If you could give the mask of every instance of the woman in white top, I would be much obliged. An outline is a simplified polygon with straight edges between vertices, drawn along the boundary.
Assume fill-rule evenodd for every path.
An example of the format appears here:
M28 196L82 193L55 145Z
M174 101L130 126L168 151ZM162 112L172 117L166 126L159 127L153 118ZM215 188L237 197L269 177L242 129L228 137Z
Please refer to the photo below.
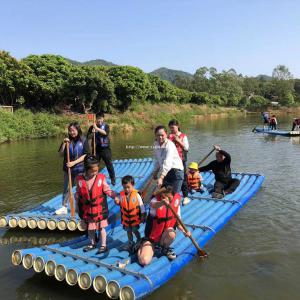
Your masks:
M182 184L184 177L184 169L182 160L179 155L175 145L172 141L167 138L167 129L161 125L157 126L155 130L156 140L154 144L155 154L155 165L153 175L153 179L157 181L157 187L159 188L169 186L173 186L173 193L180 193Z

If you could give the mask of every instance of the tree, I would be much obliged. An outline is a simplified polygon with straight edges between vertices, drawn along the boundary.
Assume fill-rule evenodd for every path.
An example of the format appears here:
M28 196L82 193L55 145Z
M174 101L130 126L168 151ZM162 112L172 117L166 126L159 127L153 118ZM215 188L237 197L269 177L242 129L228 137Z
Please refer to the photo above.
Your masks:
M274 79L283 80L289 80L293 78L293 77L288 68L289 67L287 67L283 65L279 65L273 69L272 76Z

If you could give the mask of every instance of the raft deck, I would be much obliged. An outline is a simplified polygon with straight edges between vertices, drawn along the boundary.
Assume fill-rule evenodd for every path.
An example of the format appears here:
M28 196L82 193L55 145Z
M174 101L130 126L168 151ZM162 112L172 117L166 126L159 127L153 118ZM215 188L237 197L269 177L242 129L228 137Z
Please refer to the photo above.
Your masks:
M79 217L76 214L75 218L71 218L70 214L66 215L55 215L55 211L61 206L62 198L62 193L46 202L31 209L20 213L9 214L0 218L0 227L21 228L38 229L45 230L43 229L56 230L54 229L74 231L77 230L84 231L86 226L84 222L81 222ZM113 163L116 175L116 185L110 187L117 192L122 191L121 178L126 175L131 175L135 178L136 188L141 189L150 178L154 167L154 163L152 158L145 158L143 159L135 159L115 160ZM110 215L110 223L116 222L116 218L115 214L119 212L119 208L114 203L113 199L108 198L108 204ZM110 185L110 181L107 170L105 167L101 172L106 175L107 180ZM75 193L75 186L73 189L73 193Z
M78 284L81 289L86 290L92 287L98 293L106 293L111 299L133 300L142 298L151 293L169 280L187 264L196 254L196 250L190 240L179 231L175 241L172 245L177 255L175 261L170 261L164 256L155 255L150 265L143 267L138 264L136 255L122 250L122 246L127 242L127 235L120 224L108 230L108 246L110 250L106 254L96 255L97 250L86 253L83 252L83 247L89 243L86 237L81 237L68 242L41 247L15 251L12 256L13 265L22 265L27 269L33 268L37 273L44 272L49 276L53 276L59 281L65 281L72 286ZM222 199L212 199L207 190L203 193L196 193L190 196L193 200L187 205L182 207L182 219L189 228L193 236L198 242L200 247L204 247L207 243L247 202L260 188L264 180L264 176L257 174L234 173L233 177L240 179L240 185L234 193L227 195ZM210 172L205 172L203 175L205 186L214 185L214 175ZM145 225L141 224L140 232L144 232Z

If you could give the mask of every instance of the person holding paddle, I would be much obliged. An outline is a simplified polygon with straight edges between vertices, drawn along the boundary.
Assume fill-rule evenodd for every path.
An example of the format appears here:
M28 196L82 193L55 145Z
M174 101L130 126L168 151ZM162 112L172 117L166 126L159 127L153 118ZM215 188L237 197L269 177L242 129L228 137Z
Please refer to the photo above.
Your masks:
M221 147L217 145L214 145L214 149L216 152L216 160L212 161L207 165L199 168L200 172L208 171L212 170L215 176L214 192L212 193L212 197L221 199L227 194L233 193L238 186L240 182L237 178L232 179L231 170L230 163L231 165L231 158L230 154L223 150L221 150Z
M114 168L112 162L112 155L110 145L110 140L109 136L110 130L109 125L104 122L104 113L98 112L96 115L96 122L90 128L88 132L88 138L93 141L93 145L91 148L97 147L91 152L95 154L99 161L103 160L107 168L110 178L112 185L115 185L115 173Z
M183 168L184 169L182 160L179 155L175 145L172 141L167 138L167 129L162 125L158 125L155 129L156 140L154 144L155 158L155 165L153 175L153 179L157 181L157 187L159 188L167 186L173 186L173 193L180 193L184 176Z
M189 148L189 142L187 136L182 132L180 130L178 121L174 119L173 119L171 120L170 120L168 125L171 133L169 134L169 138L175 145L179 155L183 163L184 171L184 177L181 189L184 198L183 201L183 205L187 205L190 201L188 197L188 188L187 175L186 173L187 169L186 167L187 155Z
M63 214L67 214L68 212L67 208L69 184L68 168L72 169L71 170L71 178L72 186L75 182L75 179L78 174L82 173L84 169L83 162L85 155L85 137L83 137L82 132L80 125L76 122L71 122L68 127L68 138L64 139L58 151L60 155L64 157L63 165L64 177L64 185L62 201L62 206L54 212L58 215ZM67 151L69 151L70 162L68 162L67 155Z
M168 186L156 192L150 203L150 211L147 217L145 231L145 236L138 251L138 259L140 264L144 266L150 264L156 249L163 255L167 256L170 260L174 260L176 258L176 254L170 246L176 238L176 227L187 236L191 236L190 232L185 230L178 222L176 216L180 217L180 203L181 197L179 193L173 193L173 186ZM169 208L170 205L172 209Z

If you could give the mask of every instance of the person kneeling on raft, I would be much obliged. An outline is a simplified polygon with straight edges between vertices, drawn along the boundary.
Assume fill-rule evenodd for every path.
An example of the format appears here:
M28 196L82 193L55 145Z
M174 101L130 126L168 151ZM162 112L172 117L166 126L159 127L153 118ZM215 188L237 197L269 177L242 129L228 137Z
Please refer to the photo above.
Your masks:
M294 118L294 120L292 126L292 130L290 131L294 131L297 126L298 131L300 127L300 118Z
M180 218L180 203L181 197L179 193L174 193L172 187L168 185L168 187L160 189L150 203L150 211L146 221L145 232L145 236L141 245L138 251L138 259L140 264L144 266L150 264L154 255L155 250L159 251L163 255L167 256L169 260L174 260L176 256L175 252L170 246L176 238L176 228L182 231L186 236L190 236L190 232L185 233L184 229L178 224L176 219L171 210L167 208L166 204L171 205Z
M231 162L231 158L230 154L223 150L221 150L221 147L217 145L213 145L216 151L216 160L212 161L207 165L199 168L200 172L208 171L212 170L215 176L214 192L212 193L212 197L221 199L227 194L233 193L238 186L240 182L239 180L235 178L233 180L231 173L231 168L230 166Z
M106 178L104 174L99 173L99 160L93 155L87 155L84 160L84 174L76 176L76 192L77 208L79 217L86 222L89 241L89 244L83 248L84 252L90 251L96 248L97 241L96 236L96 230L99 230L99 238L101 235L101 246L96 254L105 253L108 249L106 243L106 231L105 229L108 225L108 219L109 213L108 209L107 196L116 199L117 195L114 191L112 191L107 183Z
M145 206L142 199L140 195L134 186L135 182L133 176L127 175L122 178L122 183L123 189L120 194L120 199L115 197L115 204L120 206L121 216L121 221L123 228L127 233L128 240L128 244L124 245L123 250L130 251L134 249L133 233L136 238L136 245L139 245L141 238L139 230L140 224L145 222L146 217Z

